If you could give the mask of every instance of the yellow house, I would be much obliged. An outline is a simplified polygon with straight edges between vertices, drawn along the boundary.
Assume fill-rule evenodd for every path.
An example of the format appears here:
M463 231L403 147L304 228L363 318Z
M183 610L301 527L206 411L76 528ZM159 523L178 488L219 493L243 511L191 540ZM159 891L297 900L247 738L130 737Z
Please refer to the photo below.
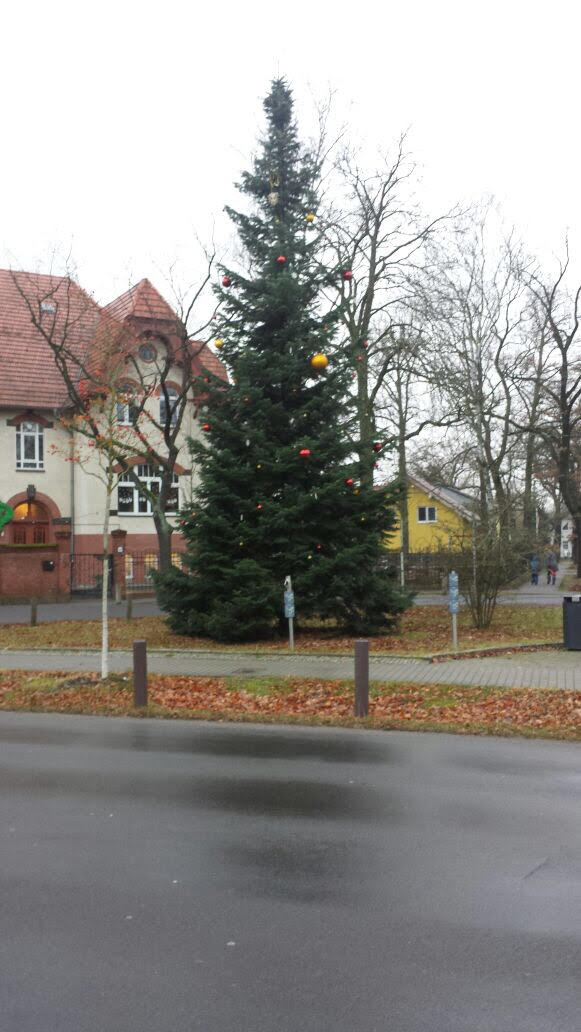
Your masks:
M409 533L409 553L434 552L450 547L461 533L471 528L473 519L472 506L474 500L466 494L451 487L437 487L419 476L408 475L407 506ZM401 550L401 531L399 525L389 539L388 550Z

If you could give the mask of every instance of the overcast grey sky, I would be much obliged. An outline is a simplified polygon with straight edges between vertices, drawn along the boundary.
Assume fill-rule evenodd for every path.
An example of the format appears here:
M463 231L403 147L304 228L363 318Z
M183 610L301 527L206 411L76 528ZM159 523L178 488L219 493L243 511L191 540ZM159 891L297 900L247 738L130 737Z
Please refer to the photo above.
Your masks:
M216 218L218 238L227 239L220 210L234 197L231 185L246 162L262 123L261 101L274 75L286 74L295 91L300 121L307 132L312 124L313 99L335 88L337 116L351 122L369 147L384 146L408 126L411 149L422 168L421 200L430 213L456 202L493 192L537 252L549 257L570 227L573 246L581 250L579 142L579 16L573 3L508 0L375 2L258 2L182 3L175 0L104 0L100 3L31 0L2 7L3 159L0 168L0 264L43 270L54 247L62 254L72 250L82 284L105 302L145 275L164 290L164 272L177 258L180 277L195 273L194 232L207 239Z

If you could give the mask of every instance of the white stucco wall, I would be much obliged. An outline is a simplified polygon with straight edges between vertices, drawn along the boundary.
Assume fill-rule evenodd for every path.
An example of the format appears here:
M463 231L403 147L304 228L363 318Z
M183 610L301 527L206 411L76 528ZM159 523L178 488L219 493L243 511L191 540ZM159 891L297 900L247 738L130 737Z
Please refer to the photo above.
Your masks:
M34 484L37 492L48 496L58 508L62 517L72 517L72 491L74 490L74 535L101 534L105 507L105 484L90 473L98 470L97 456L88 449L82 435L75 434L75 446L83 460L82 464L66 461L71 452L71 434L59 424L55 414L44 410L40 414L54 425L44 428L44 469L16 470L16 427L7 425L10 419L21 414L22 409L3 409L0 413L0 499L5 502L19 494L25 495L28 484ZM192 468L187 442L188 437L201 437L199 421L195 418L193 401L185 415L180 434L179 464L188 469ZM111 529L119 528L127 530L128 534L156 534L152 517L145 515L111 516ZM190 497L195 473L179 477L179 494L180 506ZM159 412L159 398L153 397L147 401L147 408ZM146 419L142 430L152 442L156 443L153 428L148 432ZM117 509L117 494L115 489L111 509ZM169 378L179 382L179 371ZM135 452L139 452L139 441L135 436ZM0 531L0 538L7 534Z
M50 496L59 509L62 516L69 516L70 490L69 479L71 465L64 460L70 449L70 436L62 427L58 427L55 422L53 428L44 428L44 470L20 470L16 468L16 427L8 425L8 421L21 413L22 409L4 410L0 414L0 499L6 501L16 495L26 493L27 485L34 484L38 492ZM52 422L55 414L48 412L42 412L43 417Z

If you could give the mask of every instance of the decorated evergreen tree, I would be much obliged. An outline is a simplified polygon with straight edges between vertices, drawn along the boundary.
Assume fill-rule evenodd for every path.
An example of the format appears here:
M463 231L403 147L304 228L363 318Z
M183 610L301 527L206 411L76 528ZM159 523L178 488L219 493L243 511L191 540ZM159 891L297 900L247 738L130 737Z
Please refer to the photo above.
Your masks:
M292 575L298 617L332 618L356 633L386 630L409 601L381 570L381 556L394 521L393 498L387 490L358 485L350 434L355 426L350 374L333 341L334 315L321 310L321 288L335 278L349 278L349 270L333 269L322 272L317 258L315 164L298 142L291 91L284 80L276 80L264 104L268 127L251 171L243 174L239 190L251 200L250 213L227 210L237 228L246 258L243 270L223 269L217 346L232 375L229 386L208 375L203 385L202 422L203 440L191 446L201 476L194 505L184 511L182 528L188 544L189 574L177 572L158 578L158 594L175 630L227 640L249 640L272 632L282 615L283 578Z

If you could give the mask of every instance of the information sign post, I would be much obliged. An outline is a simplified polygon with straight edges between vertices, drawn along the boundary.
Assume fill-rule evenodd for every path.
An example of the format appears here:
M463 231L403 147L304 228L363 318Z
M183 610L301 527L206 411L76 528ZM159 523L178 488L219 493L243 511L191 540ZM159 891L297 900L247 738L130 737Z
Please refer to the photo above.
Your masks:
M457 616L459 605L459 597L458 574L453 571L449 575L448 593L449 595L449 608L452 619L452 642L454 651L457 651L458 647L457 620Z
M284 616L289 620L289 646L290 650L294 650L294 625L295 609L294 594L292 588L291 576L290 575L285 578L284 585Z

